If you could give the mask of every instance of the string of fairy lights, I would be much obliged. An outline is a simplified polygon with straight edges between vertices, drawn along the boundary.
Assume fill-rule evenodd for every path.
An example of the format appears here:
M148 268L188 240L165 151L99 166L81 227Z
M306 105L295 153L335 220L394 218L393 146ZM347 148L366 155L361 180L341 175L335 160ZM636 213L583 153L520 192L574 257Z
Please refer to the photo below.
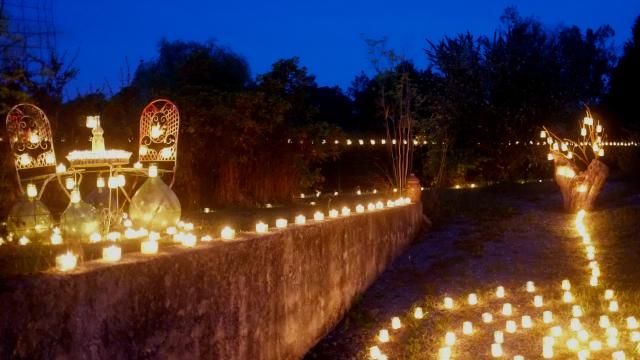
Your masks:
M528 358L550 358L605 359L621 360L635 358L640 355L640 324L635 316L622 315L622 305L615 290L604 287L601 280L602 274L595 244L585 225L586 212L582 209L575 217L575 229L580 236L588 271L588 284L575 290L569 279L565 279L549 294L529 280L521 289L507 289L501 285L483 299L477 293L471 293L463 300L456 301L451 297L445 297L441 305L434 310L453 316L457 311L466 313L480 308L479 304L491 305L492 311L478 312L471 318L463 320L459 326L451 328L443 334L442 344L433 355L439 360L456 359L457 350L465 345L470 338L482 338L486 344L490 344L485 351L489 358L511 358L515 360L524 360L526 356L517 352L524 341L536 348L535 354L528 354ZM369 350L369 358L376 360L385 360L390 357L385 352L386 345L398 336L403 326L400 317L391 317L390 328L381 328ZM412 317L418 321L426 318L428 312L421 307L414 307ZM588 304L587 299L596 299L598 305ZM477 348L475 356L482 356L483 350ZM513 303L520 297L524 299L524 303Z

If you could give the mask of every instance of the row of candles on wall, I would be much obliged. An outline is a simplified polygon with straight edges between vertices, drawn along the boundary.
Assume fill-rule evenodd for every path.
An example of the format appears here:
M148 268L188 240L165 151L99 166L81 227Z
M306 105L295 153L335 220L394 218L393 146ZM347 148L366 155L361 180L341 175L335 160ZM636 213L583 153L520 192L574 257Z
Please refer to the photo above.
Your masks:
M596 249L586 228L584 221L586 214L582 209L576 216L575 227L581 238L589 270L589 286L577 292L589 297L585 292L594 291L605 312L600 314L594 314L600 307L580 305L578 297L572 291L572 283L567 279L562 280L560 285L562 296L560 301L546 301L533 281L528 281L523 287L538 315L522 314L518 320L515 316L518 309L511 302L501 302L510 296L504 286L498 286L488 302L495 301L501 304L493 313L486 311L479 316L479 324L475 324L471 321L463 321L460 332L450 330L445 333L442 345L435 355L438 360L448 360L455 357L455 345L464 341L465 337L488 335L492 337L491 346L487 350L492 358L505 358L510 357L514 360L524 360L525 356L518 354L508 355L504 347L508 337L518 335L532 336L534 332L526 333L535 327L541 327L546 332L540 343L540 353L533 358L551 359L557 356L565 358L568 352L581 360L596 358L601 359L608 354L612 360L621 360L640 355L640 323L635 316L620 316L621 305L613 289L602 290L600 265L596 259ZM401 330L402 324L400 317L392 317L389 328L380 329L375 340L378 344L369 348L369 358L376 360L385 360L389 357L381 348L392 340L391 332ZM445 312L452 312L465 306L478 308L481 300L478 294L471 292L461 306L452 297L445 297L440 308ZM412 314L414 319L421 320L429 314L421 307L415 307ZM482 326L496 325L500 318L504 323L504 328L500 327L492 332ZM563 315L569 315L568 326L561 326ZM559 303L560 309L544 309ZM631 348L632 355L622 350L626 346ZM520 307L524 310L528 306L524 304ZM627 333L626 339L622 336L623 332Z
M159 250L158 242L163 234L147 230L143 228L135 230L131 228L131 222L126 218L124 224L127 228L123 236L128 239L143 239L140 244L140 253L147 255L157 254ZM194 224L179 221L177 225L168 227L165 231L165 235L169 237L175 242L185 247L194 247L198 245L198 238L194 233ZM360 214L411 204L411 200L407 197L401 197L393 200L372 202L365 205L359 204L355 206L355 213ZM122 256L122 250L116 243L121 238L122 234L118 232L111 232L106 237L112 244L102 249L102 261L111 262L121 261ZM64 272L76 269L78 262L78 255L70 250L56 257L56 270ZM352 209L344 205L340 210L332 209L328 212L328 218L333 219L352 215ZM236 231L229 226L224 226L220 232L219 240L230 241L236 239ZM260 220L255 226L255 234L265 234L274 229ZM290 225L288 219L280 218L275 220L275 229L280 230L285 229ZM58 244L62 243L62 237L58 229L54 229L50 242ZM304 215L300 214L294 217L294 225L307 225L307 219ZM317 210L313 215L314 222L320 222L325 220L325 214ZM210 235L200 236L200 242L210 242L215 239ZM91 240L95 243L103 240L98 233Z
M320 144L324 145L328 144L349 146L354 145L364 146L366 145L371 146L392 144L394 145L398 144L397 140L393 139L389 141L385 139L363 139L345 139L325 140L327 139L320 140ZM513 141L509 141L505 143L501 143L502 145L513 146L544 146L548 144L543 141L532 141L534 140L524 141L517 140ZM640 142L632 141L607 141L602 143L607 146L622 147L636 147L640 145ZM414 139L411 143L415 146L438 145L442 143L434 141L429 141L421 139ZM304 144L305 140L298 140L288 139L286 143L291 144L295 143ZM402 140L402 144L407 145L409 144L409 140ZM313 141L308 141L312 144L316 143Z

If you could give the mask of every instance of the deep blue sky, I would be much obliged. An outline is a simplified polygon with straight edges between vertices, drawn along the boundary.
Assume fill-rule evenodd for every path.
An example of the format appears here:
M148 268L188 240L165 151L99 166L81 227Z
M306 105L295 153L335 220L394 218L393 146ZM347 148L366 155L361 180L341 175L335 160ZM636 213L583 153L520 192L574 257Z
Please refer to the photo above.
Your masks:
M640 12L640 0L593 0L573 1L551 0L505 1L381 1L377 0L361 1L284 1L254 0L250 1L134 0L84 1L76 0L54 0L54 13L58 34L58 49L77 56L75 64L81 71L66 92L70 96L109 84L115 91L121 84L121 71L125 69L125 57L129 60L133 72L140 59L152 59L157 53L157 44L161 38L203 41L213 39L229 47L247 59L253 75L263 72L278 58L298 56L321 85L338 85L346 88L353 77L362 70L370 72L364 38L388 37L391 46L415 61L420 67L426 64L424 55L425 39L435 40L468 30L477 35L492 34L505 7L515 4L523 15L533 15L549 27L575 24L583 28L609 24L616 30L615 45L619 50L628 38L633 21Z

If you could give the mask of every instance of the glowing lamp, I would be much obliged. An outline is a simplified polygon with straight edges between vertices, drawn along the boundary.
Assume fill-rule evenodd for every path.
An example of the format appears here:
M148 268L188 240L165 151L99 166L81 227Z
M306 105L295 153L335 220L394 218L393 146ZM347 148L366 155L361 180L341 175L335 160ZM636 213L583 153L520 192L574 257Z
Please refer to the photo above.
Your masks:
M50 241L51 245L58 245L62 244L63 240L61 234L59 233L53 232L50 237Z
M375 207L378 211L379 210L384 208L384 203L382 201L377 201L379 202L376 202Z
M493 317L491 313L486 312L482 314L482 321L485 323L491 323L493 321Z
M498 286L496 290L496 297L499 298L504 298L505 296L505 290L503 286Z
M414 311L414 318L419 319L423 319L424 315L423 309L420 307L416 307Z
M96 232L95 232L91 234L90 233L89 239L90 243L97 243L102 241L102 237L100 233Z
M612 355L612 359L615 360L625 360L626 358L625 352L620 350L615 352Z
M572 303L573 301L573 296L571 292L569 291L565 291L563 294L563 302L568 303Z
M569 280L567 279L563 279L561 285L562 290L569 291L571 288L571 284Z
M76 268L77 262L77 255L70 251L69 251L56 257L56 269L59 271L64 272L72 270Z
M607 346L612 349L616 348L618 346L619 342L618 338L616 337L608 337L607 340Z
M337 218L339 215L338 211L335 209L333 209L329 211L329 217L332 218Z
M471 335L473 332L473 326L471 322L469 321L465 321L463 324L463 334L467 335Z
M256 233L261 234L267 233L268 231L268 225L264 223L261 221L259 221L256 225L255 229Z
M560 337L562 334L562 328L559 326L555 326L550 329L550 332L553 337Z
M22 246L29 244L30 242L29 238L28 238L24 235L20 237L18 241L19 245L24 245Z
M389 333L387 329L381 329L379 332L378 336L378 340L382 343L385 343L390 341L390 338Z
M121 249L119 246L115 245L111 245L102 249L102 258L104 261L113 262L119 261L121 258Z
M534 306L538 308L542 307L543 305L543 299L542 295L538 295L534 296Z
M567 340L566 345L567 348L572 351L576 351L578 349L579 345L579 344L578 340L574 338L571 338Z
M596 276L591 276L590 279L590 286L594 287L598 286L598 277Z
M150 134L151 138L155 139L161 136L162 135L162 131L159 125L153 125L150 130Z
M376 208L374 204L373 203L369 203L367 206L367 210L369 211L373 211L377 209Z
M158 168L156 164L151 164L148 169L148 176L151 177L157 177L158 175Z
M572 318L570 321L570 329L575 332L576 332L582 329L582 325L579 319L577 318Z
M640 342L640 331L632 331L630 334L630 340L633 342Z
M235 236L235 230L228 226L224 226L222 230L221 231L221 238L224 240L233 240Z
M616 300L612 300L609 302L609 306L608 308L609 312L618 312L619 308L618 302Z
M523 315L521 319L521 324L522 328L527 329L528 329L532 328L533 324L531 317L528 315Z
M552 312L547 310L543 312L543 322L547 324L552 322L553 320L553 316Z
M491 354L493 358L502 357L503 355L503 353L501 344L495 343L494 342L491 346Z
M401 322L399 317L393 317L391 320L391 325L392 329L396 330L401 328Z
M591 340L589 343L589 349L592 351L600 351L602 348L602 342L598 340Z
M610 324L610 321L608 316L606 315L601 315L599 319L599 326L604 329L609 328Z
M504 303L502 309L502 314L505 316L511 316L513 312L512 309L512 305L509 303Z
M476 294L474 293L472 293L468 295L468 304L471 305L477 305L478 303L478 298Z
M27 193L27 196L32 199L36 197L38 194L37 188L35 184L29 183L31 184L28 184L26 189Z
M507 320L506 323L505 328L508 333L515 333L517 329L517 325L515 321L511 320Z
M197 238L192 234L184 234L180 240L182 246L189 247L195 247L197 243Z
M323 221L324 219L324 214L322 212L318 211L314 213L314 220L317 221Z
M454 306L454 302L452 298L450 297L446 297L444 298L444 302L443 304L445 309L452 309Z
M74 189L76 184L74 178L70 177L69 177L65 179L65 187L67 190L71 190Z
M610 289L606 289L608 290L605 290L604 297L605 300L610 300L614 298L614 291Z
M448 360L451 358L451 354L452 352L450 347L443 347L439 349L438 354L438 359L441 360Z
M200 240L203 242L209 242L213 241L213 237L212 236L207 234L207 235L202 236Z
M364 206L360 204L359 203L356 207L356 213L363 213L365 210Z
M369 351L371 359L380 359L381 356L382 358L382 353L378 346L374 346L369 349L371 351Z
M455 344L456 340L456 336L454 332L447 332L445 335L445 341L446 345L451 346L452 346Z
M304 225L306 222L306 217L303 215L297 215L294 219L295 224L298 225Z
M540 138L546 138L547 136L547 135L546 131L542 130L544 131L540 131Z
M156 241L151 240L141 241L141 246L140 250L142 254L148 255L155 254L158 252L158 242Z
M394 207L395 205L394 201L390 200L388 200L386 204L387 207Z
M572 308L572 316L576 318L582 317L583 313L582 309L580 305L573 305Z
M342 216L349 216L351 212L350 208L349 208L345 206L345 207L342 208L341 211Z
M288 223L287 219L281 218L277 219L276 220L275 225L277 229L282 229L286 228Z
M526 286L526 291L531 293L534 292L535 292L535 285L533 281L527 281Z
M496 331L494 331L494 342L500 344L502 344L504 341L504 334L502 331L498 330Z
M56 173L61 174L66 172L66 166L62 163L60 163L56 168Z
M638 324L637 319L633 316L631 316L626 318L627 326L627 328L633 330L638 329Z

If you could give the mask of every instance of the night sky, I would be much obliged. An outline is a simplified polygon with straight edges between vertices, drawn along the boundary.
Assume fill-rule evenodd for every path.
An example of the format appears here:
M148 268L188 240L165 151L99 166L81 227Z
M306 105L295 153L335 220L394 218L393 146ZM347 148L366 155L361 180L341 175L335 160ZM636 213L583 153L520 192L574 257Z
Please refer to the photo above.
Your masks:
M157 53L159 39L205 41L213 38L220 44L228 46L247 59L253 75L268 70L271 63L280 58L298 56L316 77L319 85L337 85L346 88L354 76L362 70L370 72L364 39L387 36L392 47L412 59L421 67L426 64L424 53L426 39L435 40L469 30L476 35L491 35L499 23L499 18L506 6L516 5L522 15L533 15L549 27L576 24L582 28L610 24L616 32L615 45L619 51L628 38L633 21L640 12L640 2L636 0L616 0L552 1L548 0L510 1L350 1L274 1L148 1L126 0L94 1L54 0L54 15L58 32L57 46L71 57L77 54L75 65L81 72L67 89L67 96L109 85L115 92L120 86L127 57L132 73L140 60L153 58Z

